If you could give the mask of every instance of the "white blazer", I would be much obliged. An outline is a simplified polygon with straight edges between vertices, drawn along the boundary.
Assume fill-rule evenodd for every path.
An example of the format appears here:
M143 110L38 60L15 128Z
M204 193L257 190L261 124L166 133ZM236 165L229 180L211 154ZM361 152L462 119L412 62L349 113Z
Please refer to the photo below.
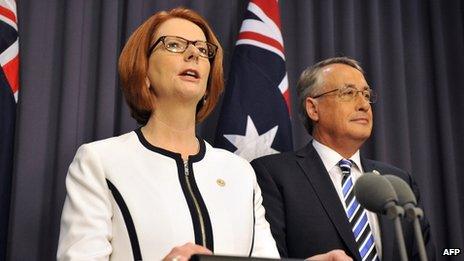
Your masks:
M59 243L57 255L58 260L160 260L170 252L172 248L190 242L206 246L216 254L229 255L269 257L279 257L278 252L268 224L264 217L265 211L262 205L262 198L253 169L247 161L225 150L217 149L200 139L200 150L198 154L190 157L185 165L181 155L150 145L139 129L124 135L83 145L78 150L68 172L66 180L67 195L62 213Z

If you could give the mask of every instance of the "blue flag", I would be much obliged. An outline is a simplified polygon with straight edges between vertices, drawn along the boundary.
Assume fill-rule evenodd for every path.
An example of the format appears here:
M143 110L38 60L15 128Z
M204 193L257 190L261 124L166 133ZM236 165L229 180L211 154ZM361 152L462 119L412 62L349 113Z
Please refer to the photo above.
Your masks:
M6 259L6 248L10 202L13 165L14 140L16 109L16 104L18 92L18 38L16 12L16 4L14 0L0 0L0 96L0 260Z
M285 63L284 48L281 30L278 1L274 0L253 0L249 3L241 29L233 56L231 69L227 84L215 140L215 146L229 150L250 161L261 156L281 152L293 150L291 124L289 115L290 101Z

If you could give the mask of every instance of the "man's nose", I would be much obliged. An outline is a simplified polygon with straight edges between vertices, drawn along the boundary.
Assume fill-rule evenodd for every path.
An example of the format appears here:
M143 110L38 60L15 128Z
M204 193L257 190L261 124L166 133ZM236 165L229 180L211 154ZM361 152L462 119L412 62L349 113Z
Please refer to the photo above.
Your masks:
M357 106L357 110L368 111L371 107L370 100L364 96L363 92L362 91L358 91L356 94L355 99Z

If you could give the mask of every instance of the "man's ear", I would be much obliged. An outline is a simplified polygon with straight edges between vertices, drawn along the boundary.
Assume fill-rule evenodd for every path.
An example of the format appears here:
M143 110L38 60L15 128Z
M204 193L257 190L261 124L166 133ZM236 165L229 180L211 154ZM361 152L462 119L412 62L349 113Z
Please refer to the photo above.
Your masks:
M306 112L308 116L313 122L317 122L319 118L318 107L318 103L316 99L309 97L307 97L305 101L306 101L305 105L306 109Z

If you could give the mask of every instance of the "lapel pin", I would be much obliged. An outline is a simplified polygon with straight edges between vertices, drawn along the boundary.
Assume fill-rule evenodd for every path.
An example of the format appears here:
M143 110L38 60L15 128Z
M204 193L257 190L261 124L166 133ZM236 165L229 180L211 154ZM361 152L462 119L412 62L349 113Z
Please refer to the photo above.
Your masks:
M226 185L224 180L219 178L216 180L216 182L220 187L224 187Z

